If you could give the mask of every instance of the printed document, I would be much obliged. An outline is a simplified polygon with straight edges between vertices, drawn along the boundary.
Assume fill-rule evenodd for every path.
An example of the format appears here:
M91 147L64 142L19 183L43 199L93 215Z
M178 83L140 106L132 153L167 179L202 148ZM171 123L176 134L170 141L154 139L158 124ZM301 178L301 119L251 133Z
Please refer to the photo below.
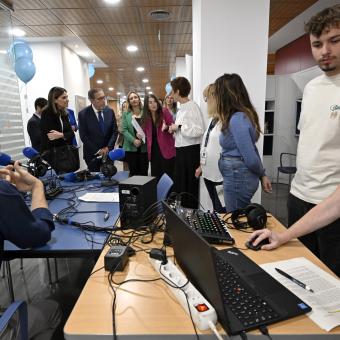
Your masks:
M320 328L329 331L340 324L340 280L326 272L305 258L301 257L288 260L264 264L261 267L288 289L305 302L312 307L312 311L307 314ZM276 272L275 268L279 268L293 277L310 287L315 292L312 293Z
M146 139L145 138L145 134L143 130L134 117L132 117L132 124L138 134L142 136L143 137L141 137L144 144L145 144Z
M87 193L82 196L79 197L79 200L87 202L109 202L107 203L119 202L119 193L115 193L117 192L113 193Z

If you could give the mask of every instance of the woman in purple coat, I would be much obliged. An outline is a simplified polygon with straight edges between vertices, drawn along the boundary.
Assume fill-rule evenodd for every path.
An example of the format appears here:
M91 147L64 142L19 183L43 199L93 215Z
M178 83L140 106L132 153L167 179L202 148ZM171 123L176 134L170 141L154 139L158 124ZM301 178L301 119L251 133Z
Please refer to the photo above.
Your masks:
M174 123L171 113L166 108L162 108L156 96L154 95L146 95L144 103L144 117L146 117L145 126L145 130L147 146L148 158L151 163L151 175L159 178L166 172L173 180L174 171L176 150L175 149L175 143L173 135L169 131L169 126Z

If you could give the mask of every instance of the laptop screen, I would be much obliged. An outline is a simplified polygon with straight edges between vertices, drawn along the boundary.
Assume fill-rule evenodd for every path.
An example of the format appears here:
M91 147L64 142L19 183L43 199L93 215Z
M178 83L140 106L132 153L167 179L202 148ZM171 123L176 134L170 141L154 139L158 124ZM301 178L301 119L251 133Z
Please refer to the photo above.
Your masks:
M212 305L218 314L219 320L225 328L229 328L225 314L221 295L216 276L212 251L213 249L206 240L193 230L187 224L173 209L163 202L166 221L166 229L172 243L176 259L179 265L187 277L191 282Z

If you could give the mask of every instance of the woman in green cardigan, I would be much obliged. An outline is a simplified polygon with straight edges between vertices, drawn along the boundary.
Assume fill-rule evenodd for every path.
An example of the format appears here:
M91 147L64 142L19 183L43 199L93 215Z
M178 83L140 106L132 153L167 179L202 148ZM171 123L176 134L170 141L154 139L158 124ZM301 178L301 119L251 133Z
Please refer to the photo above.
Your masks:
M123 147L125 151L125 158L128 164L130 171L130 176L138 175L147 176L148 172L148 161L146 143L142 139L143 136L139 134L133 126L132 122L133 118L143 129L144 120L141 101L139 96L135 91L130 91L127 97L129 109L123 116L122 121L122 132L124 136L124 140Z

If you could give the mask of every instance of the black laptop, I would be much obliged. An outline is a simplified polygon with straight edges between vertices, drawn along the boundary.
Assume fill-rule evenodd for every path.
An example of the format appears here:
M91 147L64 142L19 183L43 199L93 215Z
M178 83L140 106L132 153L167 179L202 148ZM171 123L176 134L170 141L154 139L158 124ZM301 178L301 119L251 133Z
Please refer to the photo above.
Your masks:
M166 229L172 241L175 255L178 263L187 277L198 290L203 294L216 310L219 321L229 335L235 335L253 329L304 314L311 311L311 307L297 297L236 248L232 247L224 250L218 250L208 243L194 230L170 207L164 202L166 222Z

